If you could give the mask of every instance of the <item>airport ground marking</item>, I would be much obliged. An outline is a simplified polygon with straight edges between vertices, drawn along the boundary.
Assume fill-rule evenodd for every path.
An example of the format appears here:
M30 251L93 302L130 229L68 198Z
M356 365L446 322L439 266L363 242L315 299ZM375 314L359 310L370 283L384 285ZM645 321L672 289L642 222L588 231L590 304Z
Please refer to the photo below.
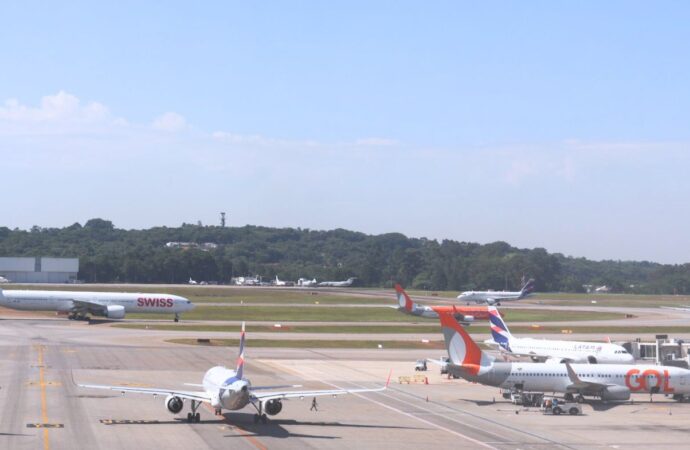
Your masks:
M44 345L37 345L38 355L39 381L41 392L41 415L43 424L48 424L47 405L47 401L45 379L44 350ZM49 432L49 427L43 426L43 448L45 450L50 450Z
M368 397L361 394L353 393L352 395L378 405L382 407L393 411L405 416L426 424L432 427L449 433L471 442L482 447L497 450L498 448L451 429L442 426L391 406ZM336 388L345 390L345 388L329 382L323 381L323 379L313 379L314 381L318 381L322 383ZM292 372L302 376L305 374L293 368ZM325 373L317 369L312 369L324 375ZM354 384L357 386L362 387L364 386ZM433 414L437 414L432 411L429 410Z

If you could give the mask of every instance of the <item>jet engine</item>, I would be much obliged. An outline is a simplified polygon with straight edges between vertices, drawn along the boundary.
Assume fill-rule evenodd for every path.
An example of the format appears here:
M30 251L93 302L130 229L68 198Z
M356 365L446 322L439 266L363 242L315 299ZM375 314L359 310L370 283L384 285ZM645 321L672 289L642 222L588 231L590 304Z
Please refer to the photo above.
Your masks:
M474 316L470 315L459 315L455 317L459 322L468 323L474 322L475 319Z
M598 362L595 356L591 355L587 356L587 362L590 364L597 364Z
M165 401L165 404L168 411L174 414L178 413L182 410L184 405L183 400L179 397L172 395L168 395Z
M282 403L281 401L277 399L273 399L268 401L265 406L265 410L267 414L272 416L277 414L281 412L282 408Z
M630 391L627 387L623 386L608 386L601 394L601 400L624 401L630 399Z
M125 316L125 310L124 306L118 305L108 305L107 308L106 314L105 314L107 318L114 319L123 319Z

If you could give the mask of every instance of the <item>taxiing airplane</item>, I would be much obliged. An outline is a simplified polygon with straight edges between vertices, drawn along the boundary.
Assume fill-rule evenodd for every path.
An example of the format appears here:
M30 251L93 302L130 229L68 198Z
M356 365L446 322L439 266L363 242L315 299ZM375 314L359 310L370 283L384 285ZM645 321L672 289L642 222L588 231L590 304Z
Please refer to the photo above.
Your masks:
M318 283L319 288L320 287L347 287L351 286L356 278L352 277L351 278L347 278L349 279L345 281L325 281Z
M627 364L634 363L634 357L621 346L616 344L608 343L585 342L526 338L516 338L510 332L507 325L501 317L496 307L488 306L491 333L493 338L483 342L497 348L500 352L515 356L531 357L533 361L562 363L567 362L597 364L595 363Z
M267 415L276 415L283 409L282 400L330 395L334 396L347 394L371 392L379 392L387 389L390 378L390 373L385 386L371 389L346 389L291 391L275 391L279 389L301 387L297 385L277 386L266 386L258 387L252 386L250 381L243 377L245 338L245 326L243 321L240 339L239 354L235 371L222 366L213 367L206 372L203 378L202 384L187 384L204 389L199 391L187 391L159 388L139 388L135 387L79 384L81 388L103 389L127 393L133 393L165 396L165 405L167 410L175 415L183 409L185 400L189 400L191 412L187 413L187 421L192 422L200 422L200 415L197 411L202 403L208 403L215 409L216 415L221 415L223 410L239 410L250 404L258 411L254 416L254 423L267 423Z
M123 319L126 313L139 313L174 314L175 322L179 321L179 314L195 308L194 304L184 297L168 294L135 293L90 292L23 290L0 290L0 306L18 310L37 311L54 311L68 313L69 320L85 320L89 315L104 317L111 319Z
M410 297L400 285L396 283L395 288L398 301L398 306L394 306L397 310L406 314L427 318L438 318L438 312L447 312L453 315L459 322L468 323L478 320L489 320L490 316L487 306L480 306L474 307L450 305L446 306L428 306L420 305L412 301Z
M577 401L583 401L585 396L597 397L605 401L624 401L629 399L632 393L661 393L673 396L674 399L681 401L690 396L690 370L671 366L620 364L558 364L542 363L498 362L491 356L483 352L451 314L440 312L439 317L450 361L448 368L450 374L459 376L471 382L508 389L522 391L563 393L567 401L571 401L577 396Z
M522 288L520 291L466 291L457 296L457 299L464 302L474 302L478 304L499 305L503 302L508 301L513 301L522 299L530 295L534 292L534 279L530 279Z

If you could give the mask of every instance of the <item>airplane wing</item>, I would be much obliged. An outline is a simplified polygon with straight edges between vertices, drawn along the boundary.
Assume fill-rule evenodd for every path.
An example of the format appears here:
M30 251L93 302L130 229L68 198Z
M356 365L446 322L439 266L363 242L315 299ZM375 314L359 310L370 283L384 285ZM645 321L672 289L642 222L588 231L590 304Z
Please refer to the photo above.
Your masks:
M436 359L433 359L427 358L426 361L436 364L440 366L445 366L449 363Z
M601 383L586 381L580 379L572 368L570 363L566 362L565 364L567 371L569 377L572 384L567 387L570 389L579 391L600 392L607 388L608 386L612 386L612 384Z
M387 389L388 383L386 385L380 388L366 389L341 389L323 390L301 391L277 392L254 392L258 388L253 388L250 397L254 403L256 401L264 402L276 399L281 399L300 398L322 396L335 396L349 394L372 392L379 392Z
M110 390L122 393L132 393L153 395L155 396L159 395L164 396L171 395L190 400L206 402L211 403L211 398L205 391L181 391L173 389L151 388L144 388L121 386L95 385L85 384L78 384L79 387L93 389L99 389Z

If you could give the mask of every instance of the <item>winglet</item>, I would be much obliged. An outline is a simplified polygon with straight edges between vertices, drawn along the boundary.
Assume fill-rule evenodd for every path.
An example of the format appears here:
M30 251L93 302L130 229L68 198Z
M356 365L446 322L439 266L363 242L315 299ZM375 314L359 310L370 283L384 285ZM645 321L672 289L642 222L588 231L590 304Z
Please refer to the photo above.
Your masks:
M236 376L237 378L242 379L243 373L244 357L245 335L245 323L243 320L242 325L240 340L239 354L237 359Z
M571 366L570 363L566 362L563 364L565 364L570 381L575 384L581 383L581 381Z

